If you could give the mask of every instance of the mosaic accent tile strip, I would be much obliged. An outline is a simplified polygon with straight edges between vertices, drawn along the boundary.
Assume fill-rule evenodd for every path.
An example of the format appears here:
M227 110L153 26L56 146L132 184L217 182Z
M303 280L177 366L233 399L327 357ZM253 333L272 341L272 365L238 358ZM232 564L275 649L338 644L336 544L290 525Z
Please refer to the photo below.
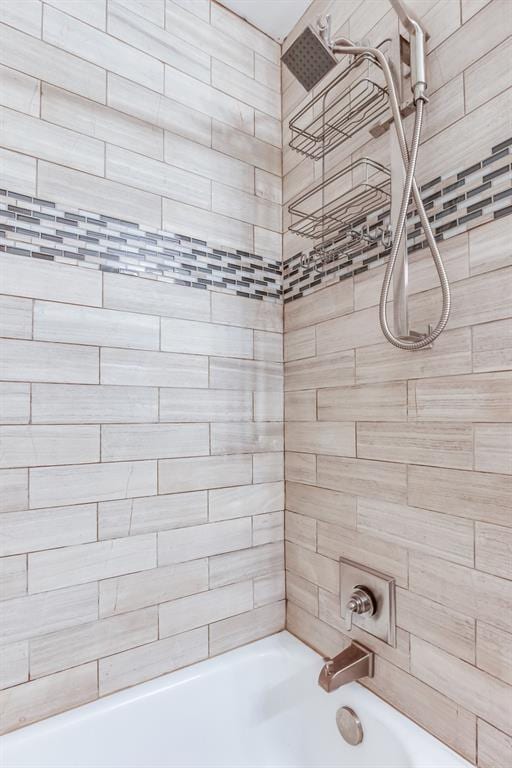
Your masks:
M105 215L60 207L52 202L6 190L0 190L0 251L29 257L70 264L86 268L150 278L196 289L223 291L254 299L277 302L282 300L282 275L281 262L244 251L212 248L204 241L179 234L140 226L136 223L113 218Z
M422 185L421 193L437 241L441 243L465 231L506 215L512 214L512 137L493 147L488 157L468 168L436 178ZM342 235L332 246L332 258L328 248L320 260L314 251L300 252L285 260L283 264L283 294L285 303L295 300L318 289L381 265L390 253L390 243L378 235L389 225L390 211L384 209L361 219L358 225L365 229L366 239L358 240L348 234ZM409 254L427 246L416 210L412 207L408 215L407 237Z

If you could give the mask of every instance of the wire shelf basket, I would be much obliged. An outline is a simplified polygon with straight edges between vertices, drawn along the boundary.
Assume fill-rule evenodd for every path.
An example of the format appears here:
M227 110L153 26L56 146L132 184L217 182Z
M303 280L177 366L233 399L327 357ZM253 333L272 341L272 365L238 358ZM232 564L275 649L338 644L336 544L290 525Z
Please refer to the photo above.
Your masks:
M302 236L315 240L321 240L316 249L327 247L334 242L341 242L352 239L360 239L360 229L370 214L390 205L391 195L389 170L381 164L369 158L360 158L327 178L290 203L288 209L291 216L290 230Z
M365 53L358 56L331 82L306 104L289 122L291 137L289 144L292 149L304 155L317 160L322 158L376 119L388 109L387 90L384 85L383 76L377 61L371 54Z

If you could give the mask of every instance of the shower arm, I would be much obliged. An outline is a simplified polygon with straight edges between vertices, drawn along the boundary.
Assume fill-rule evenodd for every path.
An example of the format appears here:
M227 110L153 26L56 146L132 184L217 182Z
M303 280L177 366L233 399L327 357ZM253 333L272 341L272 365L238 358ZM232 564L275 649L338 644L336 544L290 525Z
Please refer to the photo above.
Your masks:
M386 57L378 48L356 45L346 38L342 38L332 41L330 46L333 54L354 55L369 53L374 56L382 68L386 81L393 119L406 176L403 194L391 253L386 268L380 300L380 322L383 333L389 342L401 349L415 351L429 346L442 332L446 326L450 312L451 302L449 283L439 251L414 176L424 104L427 100L424 55L425 32L416 21L408 17L408 23L414 31L411 37L412 42L417 41L414 54L417 59L422 53L423 61L415 70L415 79L410 79L416 107L416 117L410 155L401 118L400 106L392 73ZM433 330L415 339L409 337L419 335L411 333L407 338L395 336L390 329L387 320L386 308L390 285L401 242L404 236L408 205L411 192L414 199L427 242L433 258L440 281L442 292L442 309L440 319Z

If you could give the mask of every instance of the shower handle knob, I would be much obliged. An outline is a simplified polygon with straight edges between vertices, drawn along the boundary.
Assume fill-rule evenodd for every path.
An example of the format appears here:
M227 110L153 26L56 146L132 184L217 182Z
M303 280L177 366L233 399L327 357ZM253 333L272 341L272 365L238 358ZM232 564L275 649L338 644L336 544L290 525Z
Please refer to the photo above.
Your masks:
M347 631L351 631L352 627L353 614L372 616L376 610L376 602L371 592L364 586L359 585L354 588L346 605L345 622L345 627Z

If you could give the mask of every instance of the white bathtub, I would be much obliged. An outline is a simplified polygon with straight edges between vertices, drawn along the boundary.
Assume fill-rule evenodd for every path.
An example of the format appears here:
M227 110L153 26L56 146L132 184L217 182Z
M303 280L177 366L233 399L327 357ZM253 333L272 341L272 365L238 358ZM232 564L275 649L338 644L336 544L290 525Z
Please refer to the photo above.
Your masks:
M325 693L316 683L322 659L288 633L284 632L252 644L27 727L1 738L0 764L5 768L254 768L432 768L471 768L468 763L361 686L352 684L330 694ZM365 730L361 745L354 747L343 742L335 722L336 709L346 704L356 711Z

